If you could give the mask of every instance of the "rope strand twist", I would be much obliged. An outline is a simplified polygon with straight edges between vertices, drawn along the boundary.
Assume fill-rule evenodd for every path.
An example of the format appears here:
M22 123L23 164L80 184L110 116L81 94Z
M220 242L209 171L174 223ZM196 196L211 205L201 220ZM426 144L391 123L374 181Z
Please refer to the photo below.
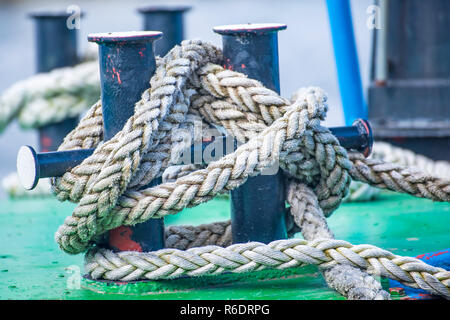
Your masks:
M170 279L185 275L194 276L236 272L247 272L269 268L282 269L310 264L318 265L327 277L339 266L347 266L370 283L377 282L368 274L384 276L449 297L449 272L426 264L414 258L400 257L370 245L352 245L347 242L333 239L325 220L339 205L348 192L351 178L376 186L439 201L450 201L450 182L399 166L365 158L359 153L346 151L328 129L320 125L328 110L326 94L318 87L303 88L290 100L284 99L255 80L220 66L222 57L219 49L199 40L192 40L175 47L164 57L157 60L157 69L150 82L151 86L136 104L134 114L112 139L103 143L101 103L97 102L64 141L59 150L97 147L92 155L63 176L52 180L53 190L59 200L70 200L79 204L56 233L55 238L62 250L73 255L86 251L86 269L92 278L127 281L141 279ZM295 221L309 241L295 239L275 241L267 245L254 242L230 245L231 227L226 223L203 226L205 233L201 236L201 229L173 228L167 239L168 244L186 249L168 248L149 253L127 252L116 253L95 246L95 239L115 227L140 223L152 218L160 218L200 204L242 185L250 177L258 175L275 165L282 168L294 186L287 196ZM233 152L205 166L179 166L163 184L149 188L141 188L162 175L166 169L179 164L180 152L197 139L194 128L199 120L205 127L221 127L243 144ZM375 283L363 297L385 299L388 295ZM341 293L351 296L350 290L334 285ZM353 286L364 285L356 279ZM310 200L300 197L308 194Z

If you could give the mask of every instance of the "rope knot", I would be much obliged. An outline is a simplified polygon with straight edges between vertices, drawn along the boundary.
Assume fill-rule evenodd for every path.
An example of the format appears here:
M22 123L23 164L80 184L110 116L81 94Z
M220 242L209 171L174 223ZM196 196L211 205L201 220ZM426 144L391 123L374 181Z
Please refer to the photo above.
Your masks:
M335 270L336 265L345 265L388 273L387 268L394 271L397 278L411 282L414 276L405 275L405 271L392 267L394 256L387 252L336 240L326 226L325 216L329 216L339 205L348 192L352 175L362 181L375 181L378 186L384 184L393 189L399 185L411 193L420 191L441 198L449 197L448 184L440 183L437 189L435 182L422 177L399 182L402 175L411 174L399 168L368 161L354 153L348 154L329 130L321 125L328 110L327 97L324 91L316 87L302 88L293 95L292 101L283 98L257 81L239 73L227 70L220 66L222 55L219 49L198 39L174 47L165 57L157 59L157 69L150 82L152 87L145 91L135 106L135 112L117 135L107 142L100 143L102 136L101 104L97 103L66 138L58 150L76 149L88 145L97 147L93 155L59 179L53 179L53 188L59 199L68 199L80 203L73 213L56 232L55 239L63 250L73 254L89 250L86 256L86 268L93 278L128 281L143 277L147 279L173 278L185 275L217 274L227 270L242 272L272 268L282 269L312 263L324 270ZM117 253L99 248L90 249L96 237L115 227L134 224L176 213L189 206L194 206L242 185L247 179L279 165L291 180L287 197L296 223L300 226L307 241L297 239L276 241L267 245L253 242L233 245L223 248L211 244L230 244L231 230L229 223L219 227L173 228L168 230L168 243L186 248L184 252L169 248L150 253L124 252ZM204 135L203 129L218 126L243 144L233 152L207 165L179 164L180 153ZM426 277L436 282L435 273L442 279L449 277L440 270L426 268ZM165 182L158 186L142 189L148 182L163 175ZM447 288L437 285L432 289L448 296ZM404 263L415 270L425 270L422 266ZM381 288L375 287L369 294L379 296ZM373 170L383 171L382 176L374 176ZM200 121L202 129L194 130Z

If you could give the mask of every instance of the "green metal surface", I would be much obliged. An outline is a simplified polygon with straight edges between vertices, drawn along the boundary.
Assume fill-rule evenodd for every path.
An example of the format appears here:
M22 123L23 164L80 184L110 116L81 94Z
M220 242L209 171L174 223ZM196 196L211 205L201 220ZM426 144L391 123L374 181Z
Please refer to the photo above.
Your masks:
M63 253L54 241L53 236L57 228L76 205L67 203L61 203L51 198L19 200L4 199L0 200L0 299L203 299L343 299L340 295L329 289L316 267L310 266L292 271L288 274L273 272L257 274L247 277L239 275L228 275L205 280L183 280L176 282L142 283L132 286L109 285L84 279L80 288L73 288L74 270L82 269L83 255L74 256ZM385 194L377 201L362 203L345 203L328 219L330 227L338 239L344 239L354 244L369 243L391 251L400 255L411 256L450 247L450 236L447 231L450 220L450 205L398 194ZM166 225L175 224L196 224L226 220L229 216L229 204L227 199L219 198L192 209L187 209L177 215L166 218Z

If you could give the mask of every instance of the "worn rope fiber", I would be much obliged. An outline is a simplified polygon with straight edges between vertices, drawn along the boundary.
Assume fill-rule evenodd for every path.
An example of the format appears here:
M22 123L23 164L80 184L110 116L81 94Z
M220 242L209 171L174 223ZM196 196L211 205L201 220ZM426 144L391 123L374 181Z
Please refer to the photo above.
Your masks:
M216 245L222 247L226 247L232 244L231 225L231 220L226 221L204 224L197 226L184 226L180 225L167 227L165 231L165 235L166 239L165 244L166 248L173 248L182 250L209 245ZM310 188L304 185L293 182L289 183L287 200L291 206L291 211L297 225L301 226L302 233L307 240L312 240L316 237L334 238L333 234L328 228L325 218L317 205L317 198ZM337 265L329 269L323 271L324 276L329 286L350 299L389 299L389 294L381 289L381 284L371 276L358 268L347 265ZM288 233L294 228L291 225Z
M311 187L317 197L317 203L325 216L330 215L338 206L347 193L351 175L371 184L440 201L449 201L450 183L399 167L367 160L355 153L349 155L327 128L319 125L325 117L327 109L325 93L318 88L307 88L292 102L263 87L261 83L246 76L220 67L221 52L212 45L197 40L184 42L157 61L157 70L151 80L151 88L144 92L140 101L136 103L135 112L118 134L109 141L102 143L101 104L97 103L81 121L78 127L67 136L59 150L96 147L94 154L62 177L53 180L53 187L58 199L79 202L78 206L57 231L55 239L64 251L74 254L88 250L86 268L91 277L117 280L173 278L182 275L218 274L225 271L242 272L267 268L284 268L311 263L327 269L337 264L350 265L432 291L448 297L448 272L442 269L431 267L416 259L399 257L381 249L367 245L353 246L344 241L325 239L309 241L299 240L280 240L267 245L256 243L238 244L223 248L216 246L195 247L182 251L175 249L165 249L149 253L126 252L116 253L92 246L94 237L121 225L130 225L176 213L186 207L192 207L241 185L250 177L256 175L278 163L288 176ZM139 189L155 178L161 176L165 168L178 163L180 151L192 142L185 137L192 134L195 121L201 121L222 127L244 144L235 151L208 165L169 182L151 188Z
M334 239L334 235L328 227L325 217L317 202L317 197L311 188L295 181L288 181L287 200L290 205L290 211L296 224L300 227L303 236L307 241L312 241L316 239ZM354 266L348 265L338 264L330 268L322 270L323 275L328 285L349 299L354 300L383 300L391 298L389 294L381 288L381 284L371 276L362 270Z
M120 225L132 225L146 220L151 217L161 217L170 213L175 213L187 206L192 206L211 199L217 193L230 190L244 183L249 177L274 164L279 156L288 160L280 163L281 167L303 180L316 182L320 204L328 214L335 209L348 190L350 162L346 158L346 150L340 146L336 138L325 128L320 126L320 121L325 117L326 105L317 102L313 92L309 98L319 107L309 109L306 99L294 105L271 125L233 152L210 164L204 169L195 171L173 183L166 183L152 188L141 190L133 189L124 192L129 183L133 183L132 176L138 171L140 160L148 155L157 171L148 170L134 185L139 186L150 174L152 179L161 173L161 169L169 155L154 149L160 145L151 146L153 126L158 127L158 120L150 120L162 115L161 109L166 113L169 106L161 104L166 101L172 102L175 80L172 75L168 79L158 77L166 72L172 72L173 59L168 59L169 63L158 68L152 80L150 92L145 92L141 101L137 103L135 116L130 119L119 134L96 149L95 153L55 184L59 198L69 198L79 201L79 205L56 235L57 241L64 250L71 253L77 253L86 249L91 238L95 235ZM207 64L206 68L199 68L201 79L194 78L197 85L215 85L216 77L206 82L214 72L235 88L241 83L252 83L256 93L251 99L266 98L274 102L283 100L271 91L263 88L259 82L223 69L216 65ZM183 54L196 57L187 49L204 50L205 45L190 44L175 48L170 53L182 55L174 60L178 63L190 64L189 60L183 58ZM161 140L168 137L167 130L173 130L173 121L170 125L162 123L161 130L153 133ZM178 83L185 83L186 73L196 68L180 68L182 73ZM318 101L325 99L322 91L316 91ZM230 103L221 103L231 111L236 106ZM216 58L218 53L210 48ZM170 148L161 143L169 153ZM298 151L305 148L305 155ZM165 81L171 81L168 89ZM143 102L149 98L151 103Z
M427 198L436 201L441 201L450 202L450 180L446 180L432 176L422 172L418 168L406 167L392 163L387 163L381 160L373 159L367 159L361 154L350 151L349 158L353 164L350 171L352 178L379 188L410 194L417 197Z
M323 93L317 90L306 96L313 102L301 101L288 108L288 103L273 92L264 88L259 82L209 63L203 68L195 68L189 64L199 65L198 61L184 58L183 54L189 57L204 58L194 50L205 51L203 46L191 43L174 49L166 58L168 62L159 66L152 80L152 87L143 94L143 99L136 104L136 113L115 137L98 147L92 156L61 178L55 180L55 190L60 200L68 199L80 202L72 216L58 232L56 238L62 248L71 254L85 251L94 235L121 225L132 225L154 217L159 217L208 200L218 193L230 190L244 183L248 177L256 174L280 160L281 167L291 175L306 183L315 183L320 205L328 216L338 205L347 192L350 179L348 171L359 180L387 188L437 200L448 201L450 190L448 181L443 181L393 165L366 159L360 154L351 154L353 166L348 160L346 151L328 129L320 126L320 122L325 116L326 106L317 102L324 99ZM209 120L216 120L236 137L246 138L253 127L253 138L234 152L210 164L205 169L195 171L173 183L166 183L149 189L137 190L139 186L146 184L161 174L162 169L168 166L171 138L168 133L178 125L187 110L187 106L173 99L176 86L186 85L187 74L191 77L191 82L217 95L219 91L236 100L238 95L249 113L237 109L236 104L222 100L210 101L211 95L206 94L196 98L192 103L202 115L208 114ZM86 139L80 140L69 135L59 150L67 150L66 146L76 143L84 145L98 142L101 130L98 104L93 108L94 118L88 117L81 121L79 128L87 127L85 123L95 119L94 134L85 135L85 131L75 129L74 135L81 133ZM170 111L170 106L175 108L169 119L160 123L157 119ZM263 131L259 131L264 121L273 123ZM195 73L190 71L199 69L201 78L194 77ZM150 169L139 174L140 165ZM217 57L217 51L209 47L212 56ZM255 125L246 131L239 127L249 127L249 123ZM251 102L254 110L260 110L260 114L250 111ZM280 116L274 122L271 114ZM206 54L206 64L212 58ZM217 113L221 118L212 119ZM282 109L288 110L282 117ZM185 99L181 89L179 95ZM130 183L135 188L127 188ZM245 118L239 122L234 119Z
M396 163L405 166L414 167L432 175L448 179L450 179L450 162L443 160L436 161L407 149L398 147L385 142L374 142L372 154L372 158L380 159L386 162Z
M323 269L327 269L339 264L353 266L365 270L370 274L386 277L399 281L410 287L421 288L450 299L450 272L443 269L431 266L415 258L397 256L385 250L369 245L353 245L345 241L329 239L320 239L309 241L299 239L276 240L266 245L258 242L251 242L231 245L225 248L217 246L206 246L193 248L183 251L175 249L163 249L152 252L142 253L131 251L115 253L107 249L98 249L87 251L85 269L93 279L102 279L126 281L138 279L172 279L184 276L216 275L226 272L241 273L266 269L283 269L313 264Z
M438 176L442 179L450 179L450 162L442 160L440 161L435 161L424 156L407 149L397 147L385 142L374 142L371 158L408 167L413 167L423 172L434 176ZM348 196L343 200L346 202L363 201L367 201L375 199L381 194L381 190L360 181L352 181Z
M27 79L16 83L0 95L0 133L16 118L19 124L23 128L37 128L62 121L68 118L78 117L83 112L87 109L97 100L100 93L98 62L94 61L87 61L72 67L67 67L55 69L47 73L42 73L34 75Z
M165 248L174 248L182 250L209 245L215 245L225 247L232 244L231 225L231 220L227 220L227 221L204 224L197 226L186 226L180 225L170 226L165 229Z
M385 142L374 142L371 158L381 160L385 162L393 163L409 167L414 167L425 173L435 176L438 176L442 179L450 179L450 162L442 160L440 161L435 161L424 156L407 149L397 147ZM382 193L380 189L359 181L352 181L348 196L343 200L346 202L367 201L375 199Z

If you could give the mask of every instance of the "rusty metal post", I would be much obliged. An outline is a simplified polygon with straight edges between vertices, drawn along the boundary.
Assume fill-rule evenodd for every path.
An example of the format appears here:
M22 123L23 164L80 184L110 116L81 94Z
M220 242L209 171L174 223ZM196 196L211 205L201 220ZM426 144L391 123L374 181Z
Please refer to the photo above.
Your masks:
M100 76L104 132L104 141L109 140L122 129L128 119L133 115L135 103L140 100L142 94L149 86L149 80L156 70L156 64L153 46L153 42L162 36L162 32L150 31L142 31L138 32L124 32L92 34L87 37L89 41L97 43L99 47ZM17 168L20 180L27 189L31 189L36 185L41 173L56 176L76 165L92 153L93 149L43 153L37 154L30 146L23 146L19 151L17 159ZM130 227L121 226L109 232L107 246L116 251L151 251L160 249L164 247L164 224L163 219L150 219L149 221ZM161 183L161 179L156 179L146 187Z
M284 182L281 171L277 171L270 175L262 175L252 179L232 193L232 212L234 231L233 242L257 241L269 242L275 239L287 237L284 219L285 204L284 193ZM101 44L100 51L102 94L105 121L105 139L111 138L122 126L132 113L132 105L139 99L139 95L133 99L125 100L121 98L113 99L113 96L123 94L124 79L129 79L133 68L129 66L137 61L131 57L138 49L129 50L126 55L119 55L120 50L131 45L119 40L136 41L142 39L137 35L127 37L114 34L90 36L90 40ZM246 27L242 30L237 30L237 34L224 35L224 43L225 67L246 72L250 77L263 79L266 85L279 92L278 64L276 32L287 27L284 25L263 25L263 27ZM17 162L18 173L22 183L29 189L34 187L40 177L58 176L79 163L93 152L93 149L43 153L37 154L31 147L25 146L19 150ZM352 127L331 128L343 145L351 149L356 149L368 155L372 145L372 138L369 124L363 120L357 120ZM120 250L153 250L157 248L149 248L136 240L133 236L155 234L154 232L149 232L149 228L136 229L146 224L140 224L133 228L121 227L110 233L110 245ZM149 75L142 75L143 79L133 78L137 83L127 90L127 94L139 87L140 81L149 78ZM236 50L236 40L240 45L250 45L240 50ZM259 62L266 62L267 73ZM228 32L217 27L216 32ZM265 196L270 197L270 201L263 201ZM191 147L191 156L193 156L195 147ZM149 69L154 68L154 59ZM118 111L121 106L128 109ZM242 33L241 39L235 39ZM115 119L122 123L114 123ZM120 241L125 237L128 241ZM114 51L119 56L113 56ZM226 145L225 139L221 142Z
M251 241L257 241L266 243L279 239L283 239L287 237L285 221L285 190L283 172L276 167L272 172L249 178L245 184L231 192L231 205L232 235L234 243L241 243ZM260 80L266 87L280 93L278 55L278 43L277 32L286 29L286 24L244 24L242 25L231 25L215 27L214 31L222 35L224 63L225 68L247 74L251 78Z
M176 45L180 44L184 37L184 31L183 16L185 12L192 8L189 6L148 6L139 8L138 11L143 15L144 21L144 30L158 30L164 32L164 37L155 44L155 55L164 56L168 51Z
M70 14L63 12L38 12L29 14L35 23L37 72L48 72L53 69L58 68L75 65L78 61L77 50L77 29L68 29L66 22ZM57 123L49 124L38 129L39 139L39 147L40 151L44 152L57 150L58 147L62 142L64 138L77 124L79 118L75 117L66 119Z
M128 119L133 115L135 103L140 100L142 94L149 86L149 80L155 71L156 65L154 53L153 42L162 36L162 32L142 32L125 32L94 34L88 36L88 41L97 43L99 47L100 74L104 132L104 141L108 140L121 130ZM164 224L163 219L151 219L147 221L133 226L122 226L109 231L108 243L110 248L116 251L138 251L143 252L157 250L164 247ZM149 186L159 184L161 180L155 179Z

